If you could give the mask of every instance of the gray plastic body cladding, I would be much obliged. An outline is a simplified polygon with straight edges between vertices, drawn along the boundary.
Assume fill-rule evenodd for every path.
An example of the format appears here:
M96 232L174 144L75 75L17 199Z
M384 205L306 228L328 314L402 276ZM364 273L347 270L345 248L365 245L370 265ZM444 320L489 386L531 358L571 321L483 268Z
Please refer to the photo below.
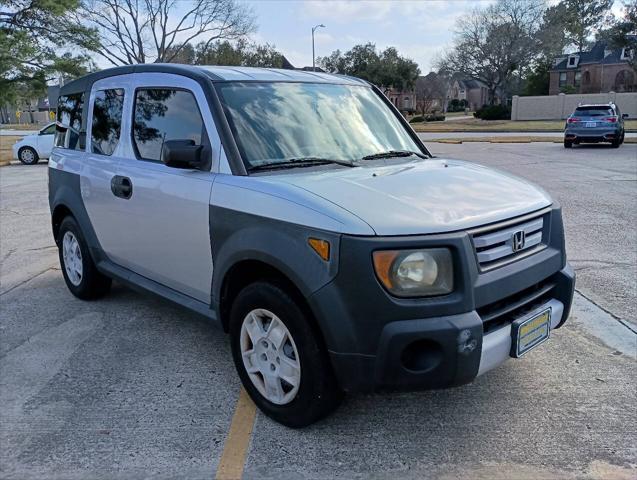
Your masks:
M565 265L560 210L558 206L551 210L551 231L547 247L535 254L484 273L479 272L473 247L468 232L434 235L389 237L363 237L343 235L341 241L339 269L334 281L314 294L309 300L325 329L335 333L326 335L330 350L339 353L375 355L382 330L386 324L397 321L438 317L466 313L514 294L544 280L562 269ZM381 286L374 272L372 255L375 250L431 248L444 247L450 249L454 265L454 292L449 295L425 298L398 298L391 295ZM346 324L356 325L351 336L342 334Z
M80 178L79 174L48 167L49 201L51 215L58 206L63 206L69 209L80 227L90 250L91 255L95 263L97 263L105 258L98 239L92 225L81 195ZM55 237L56 244L58 239Z
M311 228L216 206L210 206L210 230L214 264L212 287L213 308L218 309L223 281L229 270L235 265L244 260L256 260L275 268L292 281L306 298L310 296L334 278L338 267L340 234ZM326 263L309 245L307 240L312 237L330 241L330 260Z
M462 329L468 329L481 346L483 331L482 322L475 309L512 295L536 284L565 269L564 241L559 206L551 209L551 229L547 247L538 253L484 273L479 272L469 234L462 232L452 234L398 237L357 237L344 234L341 239L339 271L334 280L318 291L308 299L323 331L336 372L343 387L348 390L366 391L385 386L389 387L430 388L467 383L477 374L480 361L480 348L465 357L458 357L457 337ZM445 247L450 249L454 262L454 293L446 296L414 299L401 299L389 295L376 278L372 262L372 254L374 250L421 248ZM438 371L414 375L404 369L400 364L399 351L412 341L420 338L429 339L441 344L444 361ZM556 294L564 304L566 315L572 299L573 277L568 273L559 276ZM374 371L375 376L371 383L365 372Z

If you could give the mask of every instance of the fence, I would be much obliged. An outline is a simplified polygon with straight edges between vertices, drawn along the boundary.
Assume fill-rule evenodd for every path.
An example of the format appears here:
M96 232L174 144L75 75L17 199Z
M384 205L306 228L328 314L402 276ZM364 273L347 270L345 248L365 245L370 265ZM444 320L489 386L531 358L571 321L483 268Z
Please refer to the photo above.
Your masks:
M614 102L619 108L622 113L626 113L632 118L637 118L637 93L623 93L607 92L609 93L591 94L563 94L548 96L531 96L525 97L513 96L511 116L511 120L545 120L564 119L569 116L580 103L603 103Z
M9 112L4 112L2 116L3 122L10 123L31 123L31 115L33 115L34 123L42 125L49 123L51 120L48 111L33 111L35 112L22 111L19 121L14 110Z

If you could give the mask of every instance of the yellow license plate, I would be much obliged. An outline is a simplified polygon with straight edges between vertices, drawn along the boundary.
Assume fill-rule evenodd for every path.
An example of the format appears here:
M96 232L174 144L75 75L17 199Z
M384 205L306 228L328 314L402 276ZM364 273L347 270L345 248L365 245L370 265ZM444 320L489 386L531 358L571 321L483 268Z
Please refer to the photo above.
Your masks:
M551 312L550 307L530 317L521 318L512 323L512 339L511 356L518 358L548 339L550 334Z

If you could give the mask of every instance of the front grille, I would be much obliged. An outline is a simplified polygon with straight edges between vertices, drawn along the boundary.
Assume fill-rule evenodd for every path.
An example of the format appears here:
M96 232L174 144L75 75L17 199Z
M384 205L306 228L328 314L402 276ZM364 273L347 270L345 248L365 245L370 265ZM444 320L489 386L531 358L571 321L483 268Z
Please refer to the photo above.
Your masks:
M546 243L549 214L545 213L539 215L524 218L517 221L505 223L477 230L471 233L477 260L481 270L486 270L500 266L537 251L545 247ZM524 237L523 246L519 244L520 234ZM517 236L517 245L515 245Z
M511 322L545 303L554 296L554 290L556 283L554 277L549 278L519 292L492 303L476 309L483 322L483 326L485 334Z

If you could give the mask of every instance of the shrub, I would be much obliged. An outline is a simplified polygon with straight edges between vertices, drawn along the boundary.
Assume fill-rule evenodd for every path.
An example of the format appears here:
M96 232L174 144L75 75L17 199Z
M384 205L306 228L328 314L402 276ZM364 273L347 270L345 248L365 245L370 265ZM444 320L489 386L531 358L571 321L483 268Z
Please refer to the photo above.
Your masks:
M425 116L425 121L429 122L434 121L444 121L445 119L445 115L438 113L433 113L435 114L430 114Z
M463 99L459 100L460 99L452 99L449 103L447 110L449 112L457 112L464 111L468 104L467 100Z
M425 117L424 117L421 115L416 115L409 120L409 123L419 123L425 121Z
M509 107L502 105L486 105L475 111L473 116L484 120L507 120L511 118L511 113Z

